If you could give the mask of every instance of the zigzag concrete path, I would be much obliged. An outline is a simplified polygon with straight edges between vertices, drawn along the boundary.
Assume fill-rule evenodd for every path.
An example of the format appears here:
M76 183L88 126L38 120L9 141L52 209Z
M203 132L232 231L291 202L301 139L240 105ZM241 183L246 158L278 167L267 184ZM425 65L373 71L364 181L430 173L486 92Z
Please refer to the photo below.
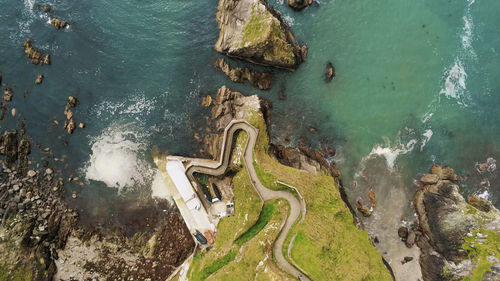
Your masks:
M186 169L187 176L193 181L195 172L205 174L216 176L222 175L226 170L229 163L229 159L231 152L234 133L239 130L244 130L248 135L243 157L245 162L246 169L250 177L252 184L263 201L271 200L281 198L286 199L290 205L290 213L286 221L282 227L280 234L274 244L273 252L280 266L289 273L301 280L309 280L307 276L288 263L283 256L282 249L284 241L292 226L297 219L302 211L302 216L305 217L305 202L297 200L291 193L284 191L274 191L267 188L261 183L253 166L253 151L255 146L259 131L245 120L233 120L225 127L223 143L219 161L204 159L182 157L182 160L188 162Z

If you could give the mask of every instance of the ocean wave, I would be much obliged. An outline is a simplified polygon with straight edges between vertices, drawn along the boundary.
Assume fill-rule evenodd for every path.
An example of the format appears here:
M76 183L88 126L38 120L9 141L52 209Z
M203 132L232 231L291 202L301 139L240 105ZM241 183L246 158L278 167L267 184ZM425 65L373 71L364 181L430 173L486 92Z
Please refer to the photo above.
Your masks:
M433 135L433 131L431 129L427 129L422 135L424 137L421 144L420 149L421 152L425 146L429 141Z
M151 185L152 195L151 193L152 198L157 198L166 199L173 203L173 199L171 195L169 194L164 180L162 174L158 171L156 171Z
M461 61L457 58L454 62L452 66L445 73L446 77L444 83L444 87L441 89L440 94L444 94L446 97L456 99L458 103L462 105L467 106L463 99L464 99L464 92L466 89L466 84L467 74L463 65Z
M146 97L144 93L136 93L126 98L126 100L118 102L109 101L105 101L100 103L93 109L95 116L99 118L114 118L118 115L132 115L137 117L140 116L146 116L151 114L155 110L157 102L157 97L150 98Z
M143 141L146 134L131 130L129 125L122 126L118 125L113 125L106 129L97 137L91 143L91 149L92 153L85 169L85 179L103 182L106 186L121 189L125 187L133 188L137 185L143 185L152 179L152 170L151 165L144 158L146 145Z
M387 166L390 170L394 169L396 159L401 155L407 154L413 150L418 141L417 139L412 139L405 144L398 141L395 146L390 146L390 143L385 146L378 144L373 147L370 153L361 160L363 162L375 156L384 157L386 161Z

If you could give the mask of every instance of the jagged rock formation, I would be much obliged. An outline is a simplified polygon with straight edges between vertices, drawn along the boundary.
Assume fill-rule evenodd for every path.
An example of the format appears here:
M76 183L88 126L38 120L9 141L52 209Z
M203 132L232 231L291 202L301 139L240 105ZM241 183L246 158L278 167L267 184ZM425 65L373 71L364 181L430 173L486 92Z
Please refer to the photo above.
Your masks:
M57 29L65 28L68 25L66 21L61 20L57 18L51 18L50 21L51 25L52 25Z
M234 82L241 83L248 82L262 90L266 90L271 88L272 74L264 72L259 72L248 68L232 67L222 58L218 58L214 63L214 67L222 71L228 78Z
M222 132L229 123L234 119L242 119L246 117L253 111L260 110L260 99L256 96L246 96L239 92L232 91L224 85L216 92L216 98L212 100L213 107L211 108L212 118L215 122L215 126L218 132ZM204 137L204 143L208 154L213 156L214 158L218 156L222 140L221 134L210 134Z
M434 165L431 173L422 177L423 188L418 191L414 199L414 206L419 218L419 227L418 234L415 239L422 252L420 260L424 280L461 280L466 277L476 280L499 280L500 276L500 212L486 200L475 197L470 198L471 205L467 203L459 192L459 186L452 182L460 179L451 168L443 168L438 165Z
M312 4L313 0L288 0L287 2L290 7L296 10L301 10L308 6Z
M218 6L217 19L220 31L218 39L215 45L215 50L226 55L246 60L255 63L293 70L297 68L300 63L305 60L307 53L307 47L298 45L287 24L281 19L281 15L276 11L264 0L220 0Z
M49 65L50 63L50 54L46 54L44 55L38 50L33 47L30 39L28 39L24 42L23 46L25 49L25 53L33 64L37 65L41 63L44 64Z

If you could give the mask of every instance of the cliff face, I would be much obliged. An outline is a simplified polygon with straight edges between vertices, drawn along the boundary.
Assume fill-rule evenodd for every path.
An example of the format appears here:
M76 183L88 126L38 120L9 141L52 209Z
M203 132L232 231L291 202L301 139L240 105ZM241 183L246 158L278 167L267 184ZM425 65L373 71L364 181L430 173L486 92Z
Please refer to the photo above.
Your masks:
M414 206L419 218L419 224L422 235L417 243L422 251L420 260L424 280L500 280L500 212L486 200L473 196L467 203L459 192L459 187L452 181L460 179L453 172L452 168L443 168L434 164L431 174L426 174L421 180L425 187L418 191L414 199Z
M239 58L244 59L253 63L260 64L293 70L297 68L300 63L305 60L307 49L305 46L299 46L296 41L288 26L281 18L280 14L276 11L264 0L220 0L218 6L217 19L220 31L218 39L215 45L215 50L226 55Z

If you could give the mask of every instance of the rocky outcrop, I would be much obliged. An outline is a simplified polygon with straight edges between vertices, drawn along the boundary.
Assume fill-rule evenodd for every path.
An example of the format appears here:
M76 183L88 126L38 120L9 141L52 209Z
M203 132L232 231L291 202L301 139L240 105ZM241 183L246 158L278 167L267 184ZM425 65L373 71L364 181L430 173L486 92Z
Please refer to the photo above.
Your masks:
M12 89L8 86L7 86L4 91L3 96L4 101L8 102L12 101L12 100L14 93Z
M288 6L296 10L301 10L308 6L312 4L313 0L287 0Z
M451 168L434 165L430 174L422 177L424 186L416 194L414 200L414 206L419 218L419 230L415 239L422 252L420 260L424 280L461 280L466 277L476 280L498 280L500 276L500 212L486 200L475 197L471 198L472 204L468 204L459 192L459 186L453 182L460 179ZM491 277L496 279L487 279Z
M57 29L59 29L67 27L67 22L57 18L51 18L50 21L51 25L55 27Z
M252 70L248 68L232 67L222 58L217 58L214 64L215 68L221 70L228 78L234 82L241 83L248 82L252 85L257 87L262 90L266 90L271 88L272 74L264 72L260 72Z
M214 99L210 98L212 106L211 113L212 120L215 124L216 129L219 133L210 134L206 135L203 140L205 147L205 151L215 159L219 154L220 148L222 144L222 135L220 134L233 119L240 119L249 118L251 113L257 111L261 110L261 106L259 98L256 96L246 96L239 92L232 91L224 85L218 90ZM204 97L205 103L208 98Z
M325 77L325 82L329 82L332 81L335 76L335 68L334 68L332 63L330 62L328 62L326 66Z
M64 123L64 129L69 133L67 134L72 134L76 127L76 122L75 122L73 113L71 109L72 108L76 107L77 103L77 99L72 96L68 96L68 101L65 107L64 113L66 117L67 121L66 119ZM83 128L84 126L80 127Z
M25 49L25 53L33 64L37 65L41 63L44 64L49 65L50 63L50 54L47 54L43 55L42 52L34 48L30 39L27 39L24 43L23 45Z
M215 50L226 55L246 60L253 63L294 70L305 60L307 53L307 47L298 45L288 26L282 19L280 14L275 10L264 0L220 0L218 6L217 19L220 32L218 39L215 45Z
M36 79L35 82L37 84L41 84L43 82L44 76L41 74L39 74Z

